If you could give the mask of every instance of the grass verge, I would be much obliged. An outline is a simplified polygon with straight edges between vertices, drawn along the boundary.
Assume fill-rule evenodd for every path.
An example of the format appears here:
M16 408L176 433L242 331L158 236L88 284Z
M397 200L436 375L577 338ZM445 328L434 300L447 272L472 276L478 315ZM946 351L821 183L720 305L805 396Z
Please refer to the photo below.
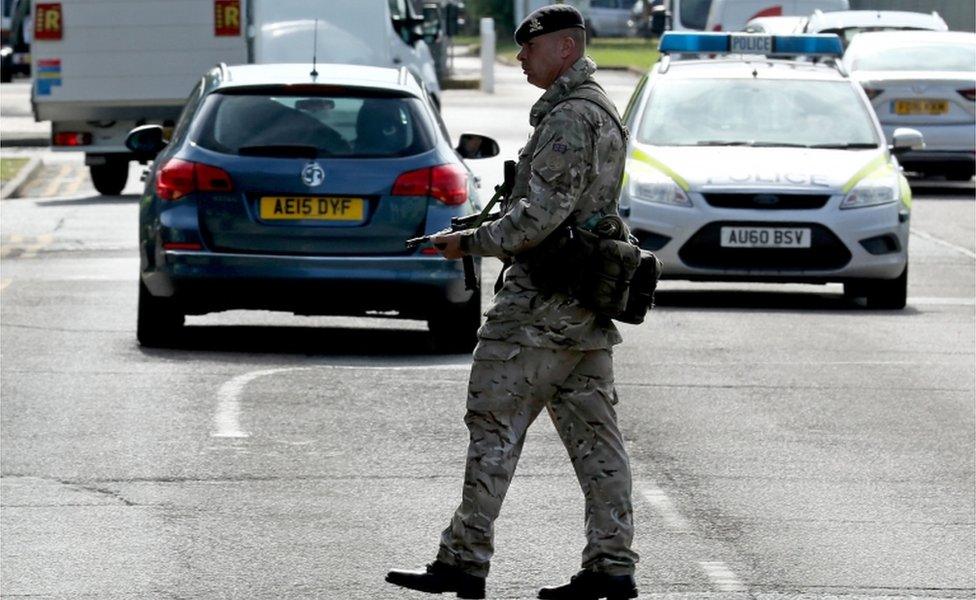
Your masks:
M26 158L0 158L0 183L5 183L13 179L30 160Z
M601 68L631 68L646 72L658 59L657 40L651 40L640 38L594 38L588 43L587 53ZM520 48L508 37L497 40L496 50L500 58L507 62L515 62L515 56ZM479 46L480 42L479 36L459 36L454 38L455 45Z

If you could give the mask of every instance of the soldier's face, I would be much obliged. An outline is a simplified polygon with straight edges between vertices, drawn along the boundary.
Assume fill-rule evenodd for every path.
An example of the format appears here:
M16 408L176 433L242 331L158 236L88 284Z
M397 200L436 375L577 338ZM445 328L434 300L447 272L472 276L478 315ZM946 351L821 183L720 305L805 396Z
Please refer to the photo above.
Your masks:
M544 89L548 88L565 69L567 59L571 56L574 48L572 40L563 32L558 31L538 36L523 44L517 56L530 84Z

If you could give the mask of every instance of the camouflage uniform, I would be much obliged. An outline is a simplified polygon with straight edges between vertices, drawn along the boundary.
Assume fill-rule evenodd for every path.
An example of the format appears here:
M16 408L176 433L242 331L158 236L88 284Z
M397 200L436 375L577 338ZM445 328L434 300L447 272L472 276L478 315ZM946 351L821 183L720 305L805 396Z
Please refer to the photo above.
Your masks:
M614 325L562 293L545 294L534 287L519 254L536 246L565 221L581 225L595 215L614 214L624 165L625 139L615 120L594 101L575 98L584 92L606 96L591 78L596 65L583 57L551 85L531 110L530 122L536 129L520 154L516 182L502 218L462 235L461 248L469 254L498 257L512 261L479 334L470 378L465 421L471 433L462 499L449 527L442 534L438 560L479 576L486 576L492 551L493 526L516 466L529 424L546 408L570 456L585 497L587 544L583 552L582 567L615 575L633 574L637 556L630 548L633 537L630 466L613 407L617 400L613 379L611 346L622 341ZM603 104L616 114L612 102Z

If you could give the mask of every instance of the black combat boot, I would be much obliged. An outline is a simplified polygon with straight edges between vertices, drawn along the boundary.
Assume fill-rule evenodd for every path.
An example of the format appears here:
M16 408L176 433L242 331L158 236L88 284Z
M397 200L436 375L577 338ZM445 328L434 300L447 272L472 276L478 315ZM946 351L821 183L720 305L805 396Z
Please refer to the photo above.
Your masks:
M638 597L638 592L634 578L630 575L621 575L617 576L586 570L582 570L571 578L569 583L560 587L543 588L539 591L538 598L546 600L597 600L605 598L609 600L624 600Z
M439 561L427 565L425 571L390 570L385 578L387 582L410 589L431 593L456 592L459 599L485 599L485 578L466 573L458 568Z

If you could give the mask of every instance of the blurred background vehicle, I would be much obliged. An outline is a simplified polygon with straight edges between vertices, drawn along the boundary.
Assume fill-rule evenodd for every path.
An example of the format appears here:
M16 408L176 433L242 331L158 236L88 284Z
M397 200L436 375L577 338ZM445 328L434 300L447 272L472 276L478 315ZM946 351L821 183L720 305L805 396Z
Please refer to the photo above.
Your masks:
M666 28L675 31L742 31L748 22L754 19L765 17L792 16L808 16L818 9L826 11L841 11L849 9L849 0L668 0L668 13Z
M4 0L3 9L3 25L0 31L0 82L10 82L16 75L30 76L31 72L30 46L32 29L32 25L29 0Z
M825 12L817 10L810 16L803 31L807 33L833 33L840 37L845 47L849 45L854 36L861 32L878 31L918 30L929 31L948 31L948 25L937 12L925 13L902 11L865 11L861 10L851 11Z
M404 68L394 69L345 65L318 65L318 73L308 64L222 66L209 72L194 88L168 144L158 124L134 128L125 143L139 158L152 159L139 216L141 267L137 336L143 346L167 345L178 333L186 315L234 309L280 310L305 315L371 315L425 319L438 349L464 351L473 348L481 316L480 291L466 289L460 261L446 261L432 248L406 250L404 240L449 227L451 217L472 214L478 206L475 180L461 158L465 145L454 151L431 96ZM497 155L497 143L481 135L478 157Z
M312 4L299 0L188 0L176 12L170 3L153 0L129 0L121 12L117 4L100 2L39 3L34 19L32 104L37 121L51 121L52 148L85 152L93 183L101 194L116 195L124 188L132 156L124 146L125 135L136 125L153 122L172 127L185 98L183 94L205 70L220 62L232 63L309 62L315 53L320 63L344 63L407 68L439 103L440 89L433 58L424 39L437 36L406 0L362 0L348 4L335 1ZM104 23L113 23L112 35L105 35Z
M742 30L748 33L763 33L775 35L787 35L795 33L802 33L809 17L801 16L773 16L771 17L761 17L750 20Z
M622 37L628 35L628 22L631 18L631 12L636 0L590 0L587 22L589 34L594 37Z
M624 121L632 133L620 202L622 212L642 247L656 252L664 263L664 278L688 280L843 283L846 296L866 298L870 307L901 309L906 303L911 191L893 155L922 146L922 135L911 129L897 130L891 151L863 90L834 62L843 52L837 36L794 36L775 39L752 34L668 33L660 40L661 53L668 55L640 82L625 111ZM797 56L816 47L814 55L829 57L819 62L779 59L777 55ZM770 42L762 56L753 45L745 55L734 42ZM774 52L771 45L783 41L783 48Z
M897 128L910 127L919 130L925 137L926 149L907 152L898 159L906 169L924 175L942 175L951 180L969 180L976 170L976 35L965 32L941 32L902 31L892 32L861 33L854 38L844 55L844 63L854 79L862 85L876 112L889 143Z

